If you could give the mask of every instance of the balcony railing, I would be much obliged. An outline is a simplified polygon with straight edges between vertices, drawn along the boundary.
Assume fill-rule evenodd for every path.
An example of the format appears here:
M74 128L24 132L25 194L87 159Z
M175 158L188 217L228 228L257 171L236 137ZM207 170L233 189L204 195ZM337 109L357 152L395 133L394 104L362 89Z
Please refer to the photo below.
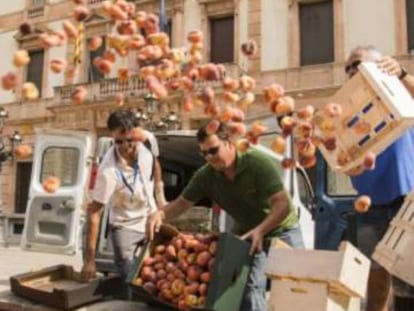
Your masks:
M106 0L88 0L88 4L91 5L95 5L103 2Z
M45 5L43 4L37 4L39 5L34 5L31 7L27 9L27 16L30 20L31 19L38 17L44 16L45 12Z
M93 83L87 83L54 87L55 94L54 99L54 104L57 105L70 103L72 95L77 86L81 86L85 87L87 91L85 102L100 102L113 99L117 93L122 93L127 98L143 98L149 91L146 86L144 80L138 76L133 76L123 82L116 78L104 79L99 82ZM238 76L240 73L239 67L233 64L226 64L226 75L234 77ZM197 82L197 87L209 86L216 87L220 86L223 79L223 77L216 81L201 81Z

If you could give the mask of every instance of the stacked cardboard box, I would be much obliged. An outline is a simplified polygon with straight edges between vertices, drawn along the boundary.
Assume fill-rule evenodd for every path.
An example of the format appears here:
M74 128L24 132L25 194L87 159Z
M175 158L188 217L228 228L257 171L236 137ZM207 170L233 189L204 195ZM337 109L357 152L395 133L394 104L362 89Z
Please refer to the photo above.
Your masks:
M305 310L320 311L359 311L361 298L365 296L370 264L370 260L348 242L343 242L339 251L315 250L303 250L283 248L271 248L266 264L265 271L268 277L272 280L269 307L269 311L301 311Z

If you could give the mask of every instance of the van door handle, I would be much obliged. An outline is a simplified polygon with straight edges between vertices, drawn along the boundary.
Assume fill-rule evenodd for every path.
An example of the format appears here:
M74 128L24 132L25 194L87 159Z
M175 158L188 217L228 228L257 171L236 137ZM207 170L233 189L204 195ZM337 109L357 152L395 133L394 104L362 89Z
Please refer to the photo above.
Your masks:
M73 199L66 199L68 200L64 200L61 204L60 207L63 208L73 210L75 209L75 203Z
M42 202L41 209L44 210L52 210L53 207L52 206L50 203L44 202L43 204Z

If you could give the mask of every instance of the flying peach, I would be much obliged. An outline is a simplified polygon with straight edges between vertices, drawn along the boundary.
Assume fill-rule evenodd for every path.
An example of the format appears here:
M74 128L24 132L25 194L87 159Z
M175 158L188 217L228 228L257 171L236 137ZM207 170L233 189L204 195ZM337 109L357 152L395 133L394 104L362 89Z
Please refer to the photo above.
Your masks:
M26 158L32 155L33 151L33 149L32 147L28 145L20 144L21 145L17 145L14 149L14 153L16 157L16 158L21 159Z
M240 80L240 85L241 89L242 89L247 92L248 91L252 91L256 86L256 81L251 77L247 75L244 75L240 77L239 82Z
M266 101L270 103L270 102L274 101L283 96L284 96L285 92L285 91L282 85L275 83L272 84L268 86L263 89L263 94Z
M324 108L324 114L330 118L335 118L341 116L343 111L342 107L340 104L331 102L332 103L328 103Z
M103 40L101 36L94 36L88 39L88 49L91 51L95 51L99 49L102 45L103 44Z
M220 123L218 120L214 119L208 123L206 127L206 131L207 135L212 135L216 134L217 130L219 129Z
M74 104L78 104L76 105L83 103L86 97L87 93L87 92L86 88L82 86L77 86L72 94L71 98Z
M42 182L42 186L45 191L49 193L55 193L56 191L60 186L61 182L59 178L55 176L47 176Z
M25 50L19 50L15 52L13 56L13 63L15 67L22 67L26 65L30 62L30 57L27 51Z
M63 27L63 28L68 38L73 39L77 37L78 33L78 31L74 25L69 21L65 21L62 23Z
M300 156L299 159L299 164L304 168L310 168L315 166L317 161L317 159L315 155L312 155L308 156Z
M193 30L188 33L187 38L188 42L195 44L196 44L203 41L203 33L199 30Z
M286 150L286 139L283 137L279 135L277 135L273 140L271 144L271 149L275 152L279 154L284 154Z
M280 116L292 113L294 109L295 105L294 99L292 97L288 96L282 96L284 97L280 97L277 101L277 104L275 108L275 110L276 114Z
M309 120L313 118L315 108L311 105L307 105L307 106L300 108L296 111L297 115L298 118L304 120Z
M365 156L363 161L363 165L364 169L369 170L373 170L375 168L376 160L376 155L374 153L370 152L368 152Z
M22 89L22 97L27 100L33 100L38 98L39 96L39 92L35 84L31 82L27 82L23 84Z
M2 87L5 90L11 90L15 88L20 82L20 78L16 73L12 72L7 72L7 73L3 75L1 79Z
M73 17L77 22L81 22L85 20L88 16L90 13L89 9L87 7L80 5L75 8L73 12Z
M371 201L370 197L366 195L361 195L363 196L359 196L354 202L354 210L359 213L366 213L369 209L371 205Z
M238 141L237 139L236 146L237 150L243 153L247 151L250 147L250 143L249 140L245 139L239 139Z
M258 50L258 47L256 41L252 39L249 40L241 45L241 50L244 55L248 57L253 57L257 54Z
M52 71L52 72L56 73L60 73L65 69L67 65L67 61L66 60L61 58L56 58L58 59L52 59L50 62L50 67Z

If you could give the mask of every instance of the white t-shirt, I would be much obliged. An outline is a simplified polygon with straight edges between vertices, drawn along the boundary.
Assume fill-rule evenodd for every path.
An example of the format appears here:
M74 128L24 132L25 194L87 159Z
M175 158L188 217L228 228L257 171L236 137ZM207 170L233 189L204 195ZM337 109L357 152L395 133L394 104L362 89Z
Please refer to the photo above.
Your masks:
M102 162L99 167L97 179L92 195L92 199L104 205L110 209L109 217L109 221L111 225L123 227L140 232L145 232L146 217L157 209L154 197L154 183L151 179L154 157L152 153L142 143L138 143L136 148L138 168L135 169L127 165L125 161L119 154L115 146L110 147L104 157ZM150 143L157 147L156 140L154 144Z

